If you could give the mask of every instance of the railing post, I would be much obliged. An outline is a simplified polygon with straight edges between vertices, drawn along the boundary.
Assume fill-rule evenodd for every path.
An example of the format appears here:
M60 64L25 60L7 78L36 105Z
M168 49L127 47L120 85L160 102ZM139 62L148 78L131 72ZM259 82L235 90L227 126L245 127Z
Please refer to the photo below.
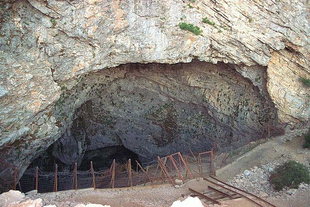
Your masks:
M16 190L16 188L18 177L18 172L17 168L15 168L13 173L14 179L13 183L14 181L13 186L13 190Z
M78 183L77 176L77 164L76 161L74 165L73 178L73 189L77 190L78 186L78 185L77 181Z
M210 174L213 176L216 176L216 172L214 164L214 154L213 147L210 153L210 172L211 170Z
M131 188L133 185L132 176L132 172L131 159L129 159L128 162L128 167L127 165L128 171L128 177L129 175L128 180L128 186L130 183Z
M193 178L193 175L187 163L183 158L182 154L179 152L178 153L178 154L180 158L183 163L187 173L190 175L190 178Z
M146 170L142 167L138 161L136 159L137 167L138 169L139 167L142 171L147 177L150 182L153 183L153 181Z
M197 161L197 159L192 150L190 148L190 152L193 158Z
M39 182L39 178L38 180L39 174L39 169L40 168L36 167L35 172L35 189L38 193Z
M160 157L158 155L157 159L158 157L158 163L162 171L166 178L167 176L168 179L171 184L175 184L174 183L168 172L166 168L162 162Z
M174 167L178 174L178 178L182 180L183 182L184 180L184 179L175 162L174 157L173 159L172 155L169 155L168 157L172 163Z
M115 158L112 163L111 170L111 187L114 188L115 186L115 171L116 165Z
M58 190L58 166L56 163L55 165L54 180L54 192L57 192Z
M92 161L90 162L91 168L92 180L93 184L92 182L93 185L93 188L96 189L96 183L94 170L93 166L93 162Z
M268 123L267 128L267 139L271 137L271 130L270 132L271 128L270 130L270 125Z
M203 172L201 160L201 155L199 152L198 158L198 162L199 174L202 178L203 175Z

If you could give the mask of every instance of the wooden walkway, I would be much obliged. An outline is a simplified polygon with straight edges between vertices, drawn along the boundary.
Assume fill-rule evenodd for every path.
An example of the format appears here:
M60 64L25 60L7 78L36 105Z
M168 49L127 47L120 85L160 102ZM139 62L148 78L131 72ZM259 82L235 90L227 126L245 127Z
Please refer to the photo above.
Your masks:
M243 198L260 207L276 207L275 205L251 193L228 184L213 176L211 176L207 178L203 178L207 183L208 184L207 189L202 192L191 188L189 188L189 192L190 191L192 196L197 196L204 200L206 204L215 204L222 205L221 201L237 199L238 198Z

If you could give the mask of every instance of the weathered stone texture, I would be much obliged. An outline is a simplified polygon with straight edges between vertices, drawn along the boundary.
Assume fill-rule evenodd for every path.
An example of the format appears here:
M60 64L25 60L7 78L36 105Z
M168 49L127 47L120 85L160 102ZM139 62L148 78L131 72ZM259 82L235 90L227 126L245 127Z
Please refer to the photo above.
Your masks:
M279 119L294 126L302 125L308 121L310 117L310 97L309 88L305 87L299 79L304 78L310 79L309 56L305 57L300 57L302 54L294 52L290 52L287 50L283 50L278 52L274 52L270 60L267 71L268 75L267 87L270 95L279 110Z

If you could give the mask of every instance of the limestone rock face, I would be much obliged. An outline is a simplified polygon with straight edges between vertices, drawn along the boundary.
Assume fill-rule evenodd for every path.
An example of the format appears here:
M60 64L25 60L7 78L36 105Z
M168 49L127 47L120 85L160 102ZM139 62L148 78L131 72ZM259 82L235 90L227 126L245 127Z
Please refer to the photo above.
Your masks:
M116 0L5 0L0 2L0 148L1 162L9 163L19 169L21 174L32 160L60 137L72 137L67 129L71 129L77 123L73 121L75 112L83 104L88 107L85 97L90 97L87 90L77 91L77 99L65 99L64 96L71 96L68 91L77 89L87 75L97 71L115 67L114 76L122 77L126 70L118 70L117 66L130 63L159 63L172 64L182 62L190 62L194 59L215 64L222 62L228 64L223 68L232 68L244 77L228 71L226 81L218 79L221 83L237 90L244 89L249 96L253 91L253 97L249 97L249 102L260 99L259 107L274 104L278 111L278 118L280 122L289 124L293 127L309 125L309 88L305 88L299 81L300 77L310 79L309 54L309 11L307 7L308 0L283 0L279 1L269 0L262 1L234 0L203 0L199 1L175 0L128 0L124 1ZM215 106L214 110L226 115L235 111L239 102L242 102L241 112L248 125L238 125L241 131L255 124L261 115L255 115L251 121L249 117L245 117L245 99L240 97L239 91L229 93L228 95L239 99L219 106L214 94L205 94L209 106ZM190 100L194 103L204 100L200 97L196 99L195 94L184 95L179 91L175 95L174 81L179 77L170 75L166 80L170 85L158 83L156 91L169 91L171 99L179 100L185 97L190 99L180 101L178 109L185 101L188 109ZM199 72L198 77L188 76L187 86L202 88L211 83L199 82L200 76L210 76L212 72L207 74ZM203 31L200 36L178 28L181 22L194 24ZM107 77L102 84L109 86L105 90L117 91ZM67 108L61 100L70 100L75 102L67 105L73 107L65 111L59 110ZM99 111L108 113L111 106L104 105ZM164 99L160 96L154 99L157 107L161 107L160 100ZM83 153L82 140L76 157ZM152 71L149 78L154 81L152 77L161 76ZM121 84L134 87L128 79ZM163 111L162 116L169 117L168 108ZM248 131L260 131L262 125L258 123L257 128ZM208 88L212 92L218 92L220 88ZM7 173L0 173L0 178L6 179ZM100 102L93 101L91 106L97 106ZM147 86L148 82L137 82L141 85ZM158 129L165 124L157 123ZM271 110L269 116L273 116L275 111ZM203 23L202 18L207 18L207 23ZM153 123L158 122L153 116ZM172 140L165 140L166 145ZM140 71L142 77L147 75ZM85 113L89 110L78 110ZM265 114L260 110L259 114Z
M268 77L267 87L270 95L279 110L279 119L287 123L295 123L295 126L299 124L303 124L309 120L310 110L310 94L309 88L305 87L301 81L296 81L302 77L309 77L309 58L304 57L300 57L301 54L292 53L286 50L274 52L270 60L267 71Z

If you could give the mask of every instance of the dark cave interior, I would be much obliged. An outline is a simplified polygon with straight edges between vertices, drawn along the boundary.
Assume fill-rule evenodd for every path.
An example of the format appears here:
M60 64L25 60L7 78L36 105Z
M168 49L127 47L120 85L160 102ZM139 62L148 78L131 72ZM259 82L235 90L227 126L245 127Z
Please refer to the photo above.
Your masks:
M78 171L86 171L90 170L90 162L93 161L93 166L95 171L105 170L110 168L114 158L117 164L123 164L127 163L128 159L135 161L136 160L140 162L137 154L124 147L125 146L114 146L101 148L94 150L86 151L84 155L82 160L78 164ZM72 165L68 165L62 162L57 158L53 154L53 144L43 154L38 157L29 165L28 169L39 167L40 170L47 172L54 172L55 168L56 163L59 171L72 171L74 167L74 162ZM133 169L135 169L135 162L132 161Z

